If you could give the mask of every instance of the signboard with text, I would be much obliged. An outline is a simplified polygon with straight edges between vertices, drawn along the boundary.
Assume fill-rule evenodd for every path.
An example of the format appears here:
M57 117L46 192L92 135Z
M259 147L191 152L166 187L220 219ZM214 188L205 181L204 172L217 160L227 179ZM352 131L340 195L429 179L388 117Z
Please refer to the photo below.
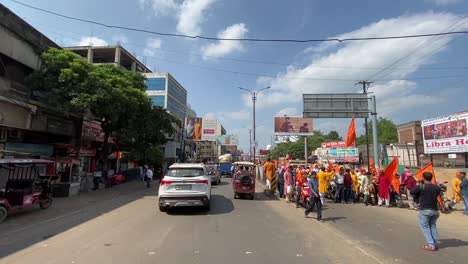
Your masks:
M204 119L203 122L202 127L202 131L201 140L212 141L216 141L217 139L216 133L217 121L213 119Z
M434 118L421 121L421 125L423 130L424 148L424 154L453 153L468 152L468 136L467 132L468 112L464 113L461 113L447 116Z
M332 142L322 142L321 144L321 148L345 148L346 146L346 142L344 141L336 141Z
M312 120L311 118L293 117L286 116L282 117L274 117L274 129L275 135L313 135Z

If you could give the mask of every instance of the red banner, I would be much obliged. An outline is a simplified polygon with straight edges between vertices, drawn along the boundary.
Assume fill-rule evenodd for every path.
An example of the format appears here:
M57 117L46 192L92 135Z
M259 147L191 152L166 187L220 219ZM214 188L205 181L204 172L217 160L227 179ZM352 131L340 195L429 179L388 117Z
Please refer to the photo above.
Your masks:
M101 127L100 122L94 121L83 121L82 130L82 137L85 139L92 141L100 142L104 142L104 132ZM108 142L110 143L114 143L113 139L109 136Z
M338 141L336 142L322 142L321 144L321 148L346 148L346 142L344 141Z

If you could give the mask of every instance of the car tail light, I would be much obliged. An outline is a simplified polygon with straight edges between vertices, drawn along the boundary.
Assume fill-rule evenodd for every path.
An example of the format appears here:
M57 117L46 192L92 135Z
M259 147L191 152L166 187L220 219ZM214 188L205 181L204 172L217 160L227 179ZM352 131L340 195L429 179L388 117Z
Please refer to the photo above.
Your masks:
M195 181L194 182L194 183L201 184L208 184L209 183L208 180L197 180Z
M167 180L163 179L162 181L161 179L160 185L168 185L172 184L172 181L171 180Z

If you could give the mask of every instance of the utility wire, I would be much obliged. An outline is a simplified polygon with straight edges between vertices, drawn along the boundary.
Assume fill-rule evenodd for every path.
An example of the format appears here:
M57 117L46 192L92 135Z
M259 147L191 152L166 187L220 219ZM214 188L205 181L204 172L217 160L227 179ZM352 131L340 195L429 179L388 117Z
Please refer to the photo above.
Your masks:
M176 37L192 39L212 40L217 41L221 40L226 41L262 42L272 42L295 43L325 42L337 42L362 41L379 40L400 39L419 38L424 37L439 36L463 34L468 34L468 31L457 31L421 34L407 35L393 36L371 37L338 38L310 39L272 39L250 38L223 38L198 35L193 35L159 32L145 29L114 25L107 24L95 21L66 15L55 12L37 7L15 0L9 0L18 4L32 9L50 14L67 19L87 23L104 27L144 33L162 36L172 37Z
M221 57L205 55L200 53L192 52L186 52L182 50L173 50L158 48L153 51L181 54L184 54L192 56L212 58L212 59L238 62L245 63L268 65L288 66L299 67L321 68L330 69L346 69L369 70L377 70L384 69L384 67L367 67L351 66L325 65L303 64L280 62L269 61L253 60L237 58L227 57ZM420 67L408 65L409 66L395 67L391 67L387 69L407 69L430 70L447 70L468 69L468 66L459 66L437 67ZM68 34L67 38L78 41L82 40L76 36L80 36L77 32L73 33L69 31L65 32L54 31L49 28L54 28L58 30L64 30L53 26L42 24L48 32L55 34L63 38ZM146 48L147 46L143 44L139 43L125 42L124 45Z

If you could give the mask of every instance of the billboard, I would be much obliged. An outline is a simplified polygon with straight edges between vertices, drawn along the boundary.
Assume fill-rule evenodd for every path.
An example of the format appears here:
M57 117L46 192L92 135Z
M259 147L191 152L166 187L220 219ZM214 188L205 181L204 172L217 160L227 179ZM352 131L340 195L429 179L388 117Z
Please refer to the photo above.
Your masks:
M346 142L344 141L335 141L333 142L322 142L321 144L321 148L346 148Z
M214 119L204 119L202 125L202 129L201 140L208 141L215 141L217 140L216 131L217 125L217 121Z
M217 144L220 145L238 145L239 142L238 137L237 135L223 135L221 136L217 136Z
M340 94L303 94L303 116L309 118L365 118L369 116L369 99L366 94L346 93L342 93Z
M187 118L186 121L185 131L186 139L193 140L201 140L202 138L202 128L203 122L202 118L197 117L195 118Z
M274 129L275 135L313 135L312 119L308 118L296 117L290 117L287 116L283 117L275 117L274 122Z
M328 160L336 162L357 162L359 158L358 157L359 153L357 148L342 148L338 147L340 148L318 148L317 150L317 154L322 161L324 161Z
M467 126L468 112L441 117L429 119L421 121L421 125L423 130L424 150L425 154L448 153L453 153L468 152L468 143Z
M279 135L275 135L275 144L285 143L290 142L295 142L299 139L298 138L297 136L287 136Z

